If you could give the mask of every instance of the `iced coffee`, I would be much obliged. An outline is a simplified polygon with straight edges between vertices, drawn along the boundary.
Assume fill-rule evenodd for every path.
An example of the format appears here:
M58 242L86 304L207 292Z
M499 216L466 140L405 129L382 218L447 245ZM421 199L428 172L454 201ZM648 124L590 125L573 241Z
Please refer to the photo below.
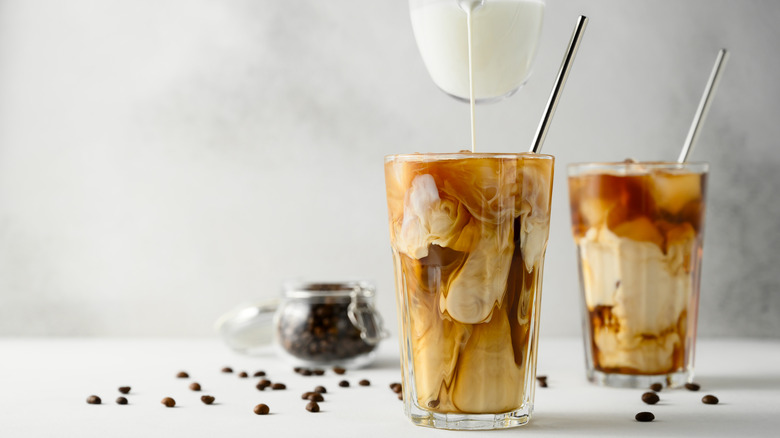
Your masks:
M532 408L543 259L548 238L553 170L553 157L539 154L489 154L458 153L397 155L385 157L385 171L391 241L394 263L404 379L405 412L417 424L446 428L477 429L517 426L526 422Z
M588 377L595 382L611 386L642 387L655 382L677 387L692 378L704 220L707 167L704 163L681 164L673 163L629 163L577 164L569 167L569 188L573 233L577 245L580 280L583 296L585 344Z

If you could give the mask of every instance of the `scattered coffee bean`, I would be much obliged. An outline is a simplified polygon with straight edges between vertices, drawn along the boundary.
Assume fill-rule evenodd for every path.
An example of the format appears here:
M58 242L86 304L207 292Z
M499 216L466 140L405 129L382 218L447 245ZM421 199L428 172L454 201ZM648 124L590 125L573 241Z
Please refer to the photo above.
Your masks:
M305 407L307 411L315 413L320 411L320 408L317 402L311 401Z
M300 373L300 371L304 368L300 367L294 367L293 369L295 373Z
M304 400L308 400L311 395L315 393L313 392L306 392L302 394L301 398Z
M325 387L323 386L318 386L314 388L314 392L320 393L322 394L327 393L327 391Z
M400 383L391 383L390 385L390 389L397 394L402 392L402 384Z
M338 383L338 385L341 387L349 387L350 385L348 381L347 380L343 380Z
M436 408L440 403L440 401L438 400L432 400L427 403L428 407L432 408Z
M260 415L266 415L270 412L270 408L265 404L258 404L253 409L255 414Z
M116 399L116 403L120 405L125 405L129 402L128 401L125 397L121 396Z
M188 373L184 371L181 371L177 373L176 377L179 378L187 378L189 377Z
M322 402L324 401L324 397L319 393L313 392L308 398L309 400L315 402Z
M305 376L310 376L312 375L312 371L310 369L304 368L299 373L300 375Z
M201 395L201 400L204 404L209 405L211 405L215 400L216 399L212 396L208 395L203 395L202 397Z
M714 405L719 403L719 400L716 396L712 395L706 395L702 398L702 402L705 404L710 404Z
M346 370L345 368L341 367L335 367L331 370L333 370L333 372L339 375L341 375L345 374Z
M230 367L223 367L221 370L222 373L232 373L233 371L234 370Z
M700 385L696 383L686 383L684 387L690 391L699 391L700 387Z
M536 377L538 383L540 387L548 387L547 378L547 376L545 375L541 375Z
M99 397L95 395L90 395L86 400L88 404L101 404L102 401L101 401L100 397Z
M322 369L314 369L313 368L312 373L317 376L321 376L325 374L325 371Z
M123 394L128 394L130 391L131 389L132 388L128 386L118 387L119 392Z
M648 422L653 421L655 417L653 416L655 415L650 412L640 412L635 415L636 422L637 421L642 422Z
M266 379L262 379L256 384L256 388L259 390L263 391L266 388L272 385L271 381Z
M359 381L359 385L362 386L370 386L370 381L366 379L363 379Z
M248 376L247 372L243 371L241 371L238 375L239 378L247 378Z
M267 374L263 371L258 371L253 374L253 377L262 377L266 375Z
M170 397L166 397L161 400L161 402L162 404L169 408L170 408L174 407L176 403L174 399Z
M660 383L654 383L650 385L649 389L656 392L661 392L663 388L663 385Z
M286 385L282 383L275 383L271 385L271 389L274 390L282 390L286 389Z
M654 392L646 392L641 397L643 402L651 405L656 404L659 400L659 396Z
M201 389L200 383L194 382L189 385L189 389L193 391L200 391Z

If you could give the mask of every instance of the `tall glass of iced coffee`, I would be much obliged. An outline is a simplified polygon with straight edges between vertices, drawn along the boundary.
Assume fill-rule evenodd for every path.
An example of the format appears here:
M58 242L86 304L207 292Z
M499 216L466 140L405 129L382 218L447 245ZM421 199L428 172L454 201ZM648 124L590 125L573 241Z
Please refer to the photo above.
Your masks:
M704 163L631 162L619 163L590 163L569 165L569 188L573 233L577 246L579 270L583 301L583 327L588 378L596 384L625 387L645 387L653 383L661 383L674 388L692 380L697 319L708 164Z
M449 429L494 429L523 425L529 420L533 405L543 261L548 238L554 157L540 154L491 154L467 153L394 155L384 158L391 242L394 264L401 346L405 413L418 425Z

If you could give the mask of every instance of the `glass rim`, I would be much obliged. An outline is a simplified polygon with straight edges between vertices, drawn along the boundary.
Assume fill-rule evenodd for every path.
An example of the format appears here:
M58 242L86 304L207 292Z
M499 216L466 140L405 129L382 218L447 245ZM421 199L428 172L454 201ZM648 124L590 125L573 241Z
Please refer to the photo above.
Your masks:
M709 162L689 162L681 163L674 161L648 161L646 162L585 162L571 163L567 165L568 173L570 176L584 173L589 171L606 170L645 170L649 171L666 170L685 170L697 173L707 173L709 169Z
M403 162L410 161L425 161L434 158L438 160L450 160L474 158L492 158L515 159L519 158L528 159L555 160L553 155L528 152L508 153L497 153L479 152L475 153L468 151L466 152L425 153L391 154L384 157L384 162L399 161Z

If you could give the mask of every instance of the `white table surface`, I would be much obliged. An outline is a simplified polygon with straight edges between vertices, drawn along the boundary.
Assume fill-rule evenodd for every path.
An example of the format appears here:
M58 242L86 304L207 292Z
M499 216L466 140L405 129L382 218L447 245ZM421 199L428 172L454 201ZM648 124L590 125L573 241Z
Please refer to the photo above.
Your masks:
M215 339L0 339L0 437L359 437L408 437L464 435L571 436L780 436L780 340L699 340L696 381L702 385L702 391L668 390L660 392L661 402L651 407L640 400L643 390L602 388L589 384L584 378L583 351L579 338L541 338L538 373L548 375L549 387L537 389L535 412L529 425L503 431L469 432L440 431L412 425L403 415L401 403L387 386L400 379L396 341L384 341L377 362L369 368L348 371L343 377L328 371L324 377L294 375L292 368L271 353L253 358L236 354ZM258 378L239 379L235 374L222 374L221 367L230 365L236 372L265 370L270 380L284 382L288 390L260 392L253 387ZM308 413L299 395L317 385L327 386L321 413ZM132 386L128 406L116 405L119 386ZM657 419L651 423L637 423L633 416L640 411L652 411ZM270 405L271 415L258 417L251 410L258 402ZM719 405L703 405L700 397L712 393L721 399ZM206 406L199 400L204 393L216 396L216 405ZM101 396L103 405L88 405L85 400L91 393ZM166 396L174 397L178 406L166 409L159 401ZM202 384L203 392L191 392L187 386L194 380ZM179 370L187 370L191 379L174 378ZM347 378L353 386L341 389L336 382ZM370 379L370 387L357 386L358 379Z

